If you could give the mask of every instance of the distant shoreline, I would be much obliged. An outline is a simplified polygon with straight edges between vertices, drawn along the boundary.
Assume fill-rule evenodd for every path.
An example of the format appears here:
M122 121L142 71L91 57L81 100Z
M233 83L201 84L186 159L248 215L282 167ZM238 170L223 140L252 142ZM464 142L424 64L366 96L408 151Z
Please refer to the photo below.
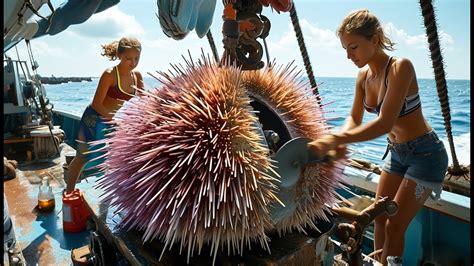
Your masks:
M92 77L39 77L40 80L42 84L59 84L71 82L80 82L85 81L90 82L92 81Z
M55 76L49 77L43 77L39 76L40 80L42 84L59 84L71 82L81 82L83 81L90 82L94 79L98 79L101 77L53 77ZM321 79L347 79L354 80L355 82L356 77L324 77L320 76L322 77L316 77L317 81ZM470 81L470 79L458 79L450 78L445 80L449 81L447 80L456 81ZM417 78L419 81L424 80L430 80L435 81L435 79L433 78ZM147 76L145 76L144 79L147 80L149 79L156 80L155 77ZM308 79L308 77L304 76L301 77L304 79Z

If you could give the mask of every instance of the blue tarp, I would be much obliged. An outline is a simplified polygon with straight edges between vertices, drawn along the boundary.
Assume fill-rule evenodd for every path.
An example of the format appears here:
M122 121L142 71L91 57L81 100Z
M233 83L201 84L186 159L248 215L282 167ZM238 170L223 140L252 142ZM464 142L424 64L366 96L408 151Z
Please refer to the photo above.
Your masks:
M105 10L119 3L121 0L67 0L60 5L60 6L56 8L54 13L46 18L46 19L38 17L35 21L38 25L38 29L32 38L37 38L46 35L55 35L67 29L71 25L80 24L88 20L92 15ZM22 41L24 37L18 38L9 38L4 36L4 53L21 41Z
M119 3L121 0L68 0L60 5L51 16L51 20L41 19L37 21L39 28L37 32L33 37L34 38L40 37L47 34L52 35L58 34L66 29L71 25L83 23L94 14L105 10Z

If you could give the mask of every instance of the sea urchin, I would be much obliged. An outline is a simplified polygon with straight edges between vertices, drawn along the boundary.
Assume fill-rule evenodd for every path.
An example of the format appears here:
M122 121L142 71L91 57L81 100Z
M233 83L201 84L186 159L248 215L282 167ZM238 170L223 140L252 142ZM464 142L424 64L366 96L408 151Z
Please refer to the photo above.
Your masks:
M272 221L270 214L274 207L281 203L277 196L280 177L275 169L277 163L273 159L262 130L276 119L280 124L281 143L299 136L306 136L315 139L327 132L328 128L320 107L307 82L300 81L300 75L291 68L291 64L284 68L270 68L254 71L243 71L234 65L219 65L204 56L196 63L191 59L186 60L186 67L173 65L173 70L168 73L160 72L161 87L145 91L125 104L115 116L113 130L108 137L92 144L105 144L105 160L100 166L105 172L96 185L103 189L105 198L111 200L118 212L126 212L121 225L128 228L143 231L143 241L159 239L166 243L163 251L177 242L181 249L187 248L188 261L195 250L200 251L204 244L210 244L214 260L219 248L227 248L228 253L242 254L243 246L258 241L264 249L269 250L266 232L276 229L281 232L297 229L301 231L306 224L315 227L315 219L327 219L324 212L326 205L335 202L335 189L338 185L342 171L336 162L308 166L293 189L296 193L298 205L293 213L277 224ZM265 110L255 110L255 105L270 110L270 117L264 117Z

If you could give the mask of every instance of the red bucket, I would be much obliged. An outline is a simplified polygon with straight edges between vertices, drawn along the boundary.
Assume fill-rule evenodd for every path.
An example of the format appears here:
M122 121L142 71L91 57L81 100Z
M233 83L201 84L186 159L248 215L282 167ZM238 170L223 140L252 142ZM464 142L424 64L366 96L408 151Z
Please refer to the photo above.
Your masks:
M69 193L63 192L63 196L62 200L63 204L62 210L63 216L63 230L66 232L79 232L85 229L87 225L87 221L90 215L89 211L87 210L85 202L82 194L79 189L75 189L73 192Z

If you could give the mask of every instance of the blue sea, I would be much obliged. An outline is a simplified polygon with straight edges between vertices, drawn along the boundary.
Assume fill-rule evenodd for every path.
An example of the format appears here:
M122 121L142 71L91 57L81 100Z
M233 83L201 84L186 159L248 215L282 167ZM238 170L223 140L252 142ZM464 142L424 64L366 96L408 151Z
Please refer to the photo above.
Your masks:
M458 160L462 164L470 164L470 119L471 115L470 106L470 80L447 80L448 92L451 115L452 134L454 138L455 150ZM319 85L319 90L324 106L324 110L328 119L328 123L336 128L342 125L346 116L349 114L353 98L355 78L336 78L322 77L316 79ZM86 107L92 101L98 82L98 78L94 78L91 82L70 83L53 85L45 84L46 93L55 110L63 111L80 116ZM425 118L443 140L449 150L443 118L434 79L418 79L420 95ZM361 158L369 160L376 164L382 164L381 158L386 148L386 135L373 140L349 145L352 157ZM144 77L145 88L153 88L161 85L154 77ZM365 113L364 122L375 118L374 114ZM451 161L451 155L448 151L449 156Z

